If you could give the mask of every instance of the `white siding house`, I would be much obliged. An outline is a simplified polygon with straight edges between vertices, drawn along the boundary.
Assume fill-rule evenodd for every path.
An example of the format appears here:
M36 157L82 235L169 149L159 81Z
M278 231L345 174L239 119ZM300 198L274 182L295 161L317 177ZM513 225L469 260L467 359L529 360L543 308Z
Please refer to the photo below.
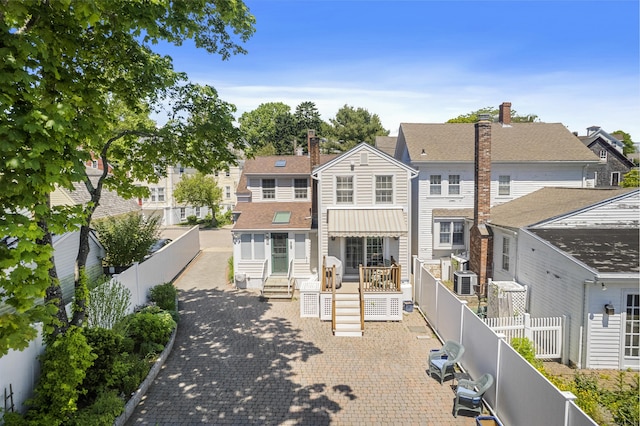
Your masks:
M246 160L236 194L238 201L234 210L233 244L234 254L234 269L236 285L240 287L260 289L269 277L291 277L299 279L306 279L318 268L316 252L317 232L313 222L312 208L311 159L307 156L268 156ZM325 162L336 156L321 156L318 161Z
M401 123L394 156L419 171L418 179L414 181L413 195L414 199L412 233L414 237L412 253L429 262L463 252L469 231L462 218L464 214L454 211L473 208L475 184L474 179L474 137L474 123L419 124L413 123ZM500 205L544 187L553 186L581 188L593 186L594 172L590 169L598 165L599 159L560 123L502 123L491 124L491 206ZM434 215L434 211L440 211L439 215ZM504 116L510 116L506 110Z
M359 265L370 266L389 265L393 258L401 267L401 280L408 282L410 273L411 245L411 180L418 175L415 170L366 143L362 143L333 160L317 168L311 176L318 182L318 264L322 264L322 256L329 255L342 260L345 279L357 279Z
M492 209L490 227L493 234L493 279L500 281L514 281L528 288L528 311L534 318L566 315L569 321L566 338L569 361L580 368L609 369L640 368L640 271L638 250L640 237L640 191L636 189L589 189L545 188L522 198Z

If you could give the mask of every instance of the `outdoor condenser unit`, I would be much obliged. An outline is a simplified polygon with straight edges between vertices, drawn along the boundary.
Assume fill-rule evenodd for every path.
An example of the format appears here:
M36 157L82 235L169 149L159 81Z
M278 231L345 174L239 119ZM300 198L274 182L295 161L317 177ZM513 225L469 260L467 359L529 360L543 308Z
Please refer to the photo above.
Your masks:
M474 287L477 283L477 276L474 272L470 271L455 271L453 279L454 285L454 292L459 295L465 296L469 296L474 295Z

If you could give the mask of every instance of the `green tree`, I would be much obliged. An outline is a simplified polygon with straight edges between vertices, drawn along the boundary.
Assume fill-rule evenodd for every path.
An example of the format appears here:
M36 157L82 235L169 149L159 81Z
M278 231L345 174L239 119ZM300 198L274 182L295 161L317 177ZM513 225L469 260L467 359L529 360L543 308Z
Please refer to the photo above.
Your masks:
M499 114L499 108L485 107L472 112L458 116L447 121L447 123L474 123L478 121L478 116L481 114L490 114L492 121L498 120ZM534 114L520 115L515 110L511 110L511 121L514 123L522 123L539 121L538 116Z
M636 152L636 147L631 138L631 135L621 130L617 130L612 134L618 138L622 141L624 145L623 152L625 156Z
M631 170L623 176L623 178L620 184L621 187L640 187L640 174L639 170L636 168Z
M4 300L14 311L0 316L0 356L10 348L24 348L35 335L31 322L44 321L47 334L66 330L66 314L61 306L61 296L53 260L52 233L60 234L89 224L91 209L98 206L101 185L115 189L123 195L134 195L145 191L134 187L133 181L162 170L163 163L179 158L181 164L202 168L234 158L229 152L229 144L240 146L240 134L232 126L234 108L218 99L213 88L185 84L185 75L174 71L171 57L155 54L151 47L161 41L179 45L190 39L198 47L227 59L232 55L246 52L240 45L252 35L255 20L242 1L180 1L158 0L141 7L137 2L58 1L35 0L31 1L4 1L0 13L0 49L3 59L0 63L0 182L3 189L0 203L0 232L15 242L2 248L0 267L11 272L0 277ZM56 186L72 189L73 182L83 181L89 188L93 186L84 175L84 164L92 152L115 166L113 175L104 176L89 204L78 207L50 207L49 195ZM160 110L164 105L169 110L169 121L161 129L152 129L145 120L149 112ZM80 324L83 318L82 303L76 303L80 310L74 313L74 323ZM55 309L34 303L43 296ZM82 257L79 253L77 283L81 282ZM49 317L57 310L57 322Z
M378 115L369 113L366 109L360 107L356 108L345 105L336 113L336 117L329 120L331 125L330 135L333 140L338 142L343 152L362 142L366 142L374 146L376 136L387 136L390 132L384 129Z
M124 215L102 219L94 223L98 238L106 252L105 262L111 266L128 266L136 262L141 262L148 253L149 248L160 237L160 219L157 215L146 218L137 212L133 212Z
M186 203L195 207L208 207L210 213L212 218L212 226L216 227L216 213L222 200L222 189L218 187L216 179L199 172L192 176L184 175L175 187L174 196L178 203Z
M296 134L295 123L294 119L290 111L290 107L282 102L261 103L255 110L243 113L239 119L240 128L246 141L249 145L248 154L252 155L261 148L270 144L275 148L277 155L289 154L293 154L293 140Z
M296 130L296 138L298 146L302 145L306 151L307 131L310 129L315 130L317 136L321 136L328 125L322 120L322 119L315 103L308 101L300 103L297 107L294 114Z

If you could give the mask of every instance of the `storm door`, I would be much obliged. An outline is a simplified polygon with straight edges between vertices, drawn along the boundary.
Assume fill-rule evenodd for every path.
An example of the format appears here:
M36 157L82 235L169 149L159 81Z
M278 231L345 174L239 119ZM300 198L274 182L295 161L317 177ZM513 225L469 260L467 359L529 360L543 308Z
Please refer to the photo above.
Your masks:
M272 274L286 274L288 271L288 233L271 233L271 245L272 267Z

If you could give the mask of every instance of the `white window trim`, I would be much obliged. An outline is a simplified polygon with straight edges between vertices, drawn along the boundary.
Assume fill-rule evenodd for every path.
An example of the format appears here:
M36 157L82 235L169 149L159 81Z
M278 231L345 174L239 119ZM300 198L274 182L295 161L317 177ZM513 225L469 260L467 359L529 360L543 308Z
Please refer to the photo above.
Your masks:
M351 175L342 175L338 176L335 176L334 184L335 194L335 204L346 205L353 205L355 202L355 186L356 188L355 176ZM343 179L343 178L347 179L351 179L351 201L338 201L338 179ZM348 191L347 189L342 191Z
M443 218L434 220L434 224L433 228L434 230L433 235L434 249L460 249L465 248L466 230L464 224L464 220L460 219L449 219ZM444 222L445 223L450 223L449 237L449 243L440 243L440 224ZM461 244L453 244L454 236L455 223L462 223L463 228L463 236Z

